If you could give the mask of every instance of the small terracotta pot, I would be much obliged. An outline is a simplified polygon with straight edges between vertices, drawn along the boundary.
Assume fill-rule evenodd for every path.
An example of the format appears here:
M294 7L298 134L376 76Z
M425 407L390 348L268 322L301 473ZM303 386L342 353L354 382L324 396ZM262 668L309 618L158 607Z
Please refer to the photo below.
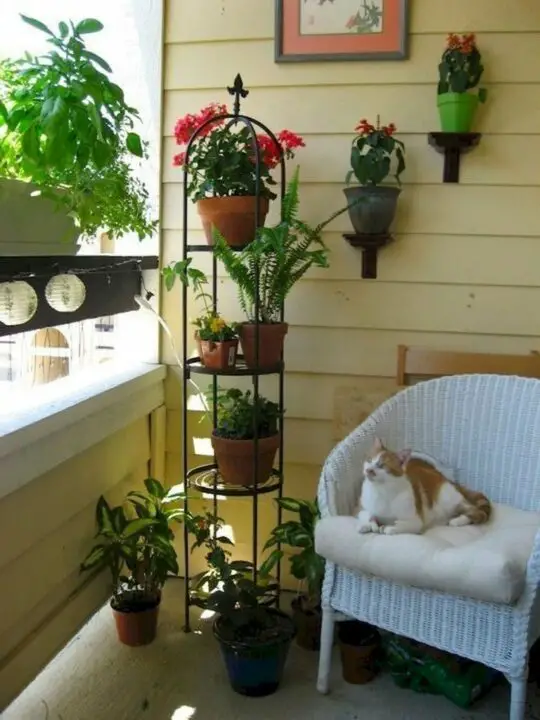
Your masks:
M253 486L255 469L255 444L253 440L239 440L223 438L212 433L211 440L222 481L224 485ZM258 439L258 463L257 484L261 484L267 481L271 473L276 452L280 442L280 433Z
M380 650L380 637L378 631L370 625L356 621L339 622L338 635L342 667L342 677L349 684L366 684L375 678L378 672L377 661Z
M157 624L160 601L160 599L155 606L142 610L129 612L117 610L111 605L116 625L118 638L120 642L128 646L135 647L146 645L151 643L155 639L157 631Z
M317 652L320 648L320 640L322 617L320 609L307 609L302 597L298 597L293 600L291 604L293 621L297 630L296 641L298 645L304 649Z
M271 323L269 324L259 324L259 351L258 364L260 368L267 368L276 366L280 361L284 345L284 340L288 330L288 323ZM244 357L247 367L252 368L257 368L255 349L256 349L256 324L244 323L239 326L239 333Z
M244 247L253 241L255 234L256 196L235 196L228 197L205 198L197 201L197 209L202 221L203 227L208 244L213 245L212 227L215 225L230 247ZM258 228L263 226L269 209L269 199L260 197L259 202Z
M214 369L230 369L235 367L238 347L238 339L220 342L217 342L199 339L201 363L206 367Z

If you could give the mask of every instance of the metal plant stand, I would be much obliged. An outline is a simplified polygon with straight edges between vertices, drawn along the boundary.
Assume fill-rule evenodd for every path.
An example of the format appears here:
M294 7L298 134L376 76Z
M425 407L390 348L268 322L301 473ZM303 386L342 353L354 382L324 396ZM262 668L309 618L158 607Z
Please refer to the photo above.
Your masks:
M182 284L183 405L182 412L182 467L186 493L185 510L189 512L189 490L196 490L212 497L213 512L217 517L219 497L252 497L252 543L253 581L257 581L258 549L258 529L259 495L276 492L282 498L284 460L283 445L284 371L283 355L278 366L270 368L258 368L259 310L260 298L257 286L255 306L255 325L256 369L246 367L242 354L238 355L236 366L225 370L216 370L203 365L200 357L188 357L188 337L187 286ZM217 426L217 398L219 376L247 376L252 378L255 413L258 407L260 376L265 375L276 375L279 383L278 402L280 413L278 429L280 436L277 464L268 480L258 484L258 436L255 437L253 483L250 487L223 485L216 461L188 469L188 424L187 395L188 383L193 373L212 376L213 414L213 428ZM199 127L187 145L184 168L183 203L183 260L187 259L191 253L212 252L212 288L213 310L218 312L217 261L212 246L190 244L188 225L188 177L191 146L207 127L218 120L225 121L226 128L233 133L239 124L248 128L251 134L256 172L255 231L259 223L259 199L262 187L260 172L261 157L256 138L256 130L262 131L279 145L276 136L261 122L240 112L241 99L245 99L250 92L243 86L242 76L237 75L232 86L226 89L234 98L233 112L214 117ZM188 529L184 523L185 596L185 633L190 631L190 609L191 603L190 580L190 549ZM280 159L280 196L275 202L282 204L285 192L286 178L285 165L283 155ZM276 570L277 590L274 601L279 607L279 593L281 570L279 563ZM281 522L282 508L277 504L277 523ZM281 322L285 321L283 305L281 311ZM256 415L254 425L258 427ZM243 248L233 248L239 252Z

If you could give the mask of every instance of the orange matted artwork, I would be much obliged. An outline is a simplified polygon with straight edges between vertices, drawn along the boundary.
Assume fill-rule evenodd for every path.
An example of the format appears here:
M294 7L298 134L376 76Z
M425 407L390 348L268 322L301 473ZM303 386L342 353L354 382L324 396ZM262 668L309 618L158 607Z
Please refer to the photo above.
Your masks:
M276 0L276 19L275 56L276 62L295 62L349 60L399 60L408 58L408 10L409 0Z

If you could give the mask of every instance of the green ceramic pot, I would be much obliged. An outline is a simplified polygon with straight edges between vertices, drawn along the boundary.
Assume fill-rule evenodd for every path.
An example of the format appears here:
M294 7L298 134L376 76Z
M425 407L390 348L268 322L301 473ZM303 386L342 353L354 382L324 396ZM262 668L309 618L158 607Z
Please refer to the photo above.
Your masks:
M442 132L470 132L474 119L479 100L478 94L462 93L455 93L451 92L437 95L437 102L440 116L441 128Z

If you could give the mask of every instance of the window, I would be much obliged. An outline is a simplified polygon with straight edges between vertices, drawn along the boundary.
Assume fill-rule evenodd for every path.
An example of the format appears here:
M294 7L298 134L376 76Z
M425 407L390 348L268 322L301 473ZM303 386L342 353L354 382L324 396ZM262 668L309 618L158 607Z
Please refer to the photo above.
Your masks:
M143 179L149 189L153 212L157 215L159 204L159 117L161 86L161 3L154 0L99 0L75 3L71 0L56 0L49 4L41 0L6 0L2 6L2 22L0 26L0 57L16 57L26 50L36 54L49 48L45 36L22 21L19 13L34 17L55 28L60 20L72 19L75 23L85 17L97 17L104 25L104 31L87 37L92 50L106 58L113 70L114 81L124 89L129 102L140 110L142 122L139 133L149 141L150 157L143 170ZM2 395L1 413L9 412L12 402L31 389L90 369L120 358L134 360L157 360L157 326L153 319L138 318L145 313L133 312L119 315L103 317L0 337L0 391ZM135 237L126 236L113 242L104 233L82 247L79 255L97 255L103 253L121 255L157 255L158 237L140 241ZM157 294L156 271L150 271L144 283Z

